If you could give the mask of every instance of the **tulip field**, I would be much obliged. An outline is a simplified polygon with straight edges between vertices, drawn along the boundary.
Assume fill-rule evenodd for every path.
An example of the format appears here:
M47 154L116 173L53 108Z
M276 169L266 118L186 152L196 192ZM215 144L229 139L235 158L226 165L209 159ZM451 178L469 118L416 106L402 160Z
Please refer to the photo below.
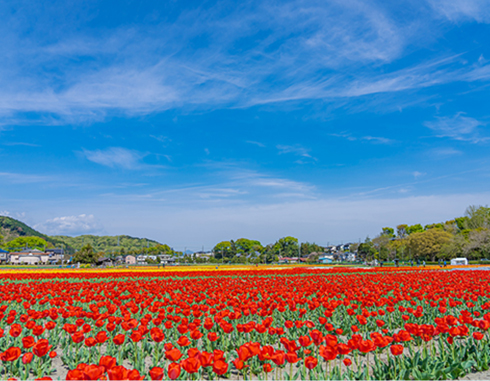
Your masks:
M481 270L467 271L449 271L433 268L422 269L382 268L293 268L244 267L235 269L135 270L4 270L0 274L0 379L132 380L219 379L243 380L406 379L457 379L469 373L489 370L490 360L490 272Z

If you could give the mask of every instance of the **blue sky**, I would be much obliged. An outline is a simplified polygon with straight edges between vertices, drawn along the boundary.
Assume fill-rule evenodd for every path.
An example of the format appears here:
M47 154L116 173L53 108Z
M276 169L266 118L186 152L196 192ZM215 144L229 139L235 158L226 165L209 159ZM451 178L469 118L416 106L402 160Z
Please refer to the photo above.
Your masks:
M127 234L155 239L177 248L208 249L221 240L248 237L270 243L288 234L321 244L363 240L367 235L373 237L387 224L441 222L463 214L467 206L490 204L490 146L490 2L484 0L304 1L183 2L167 1L1 2L0 42L4 53L0 56L0 210L49 234Z

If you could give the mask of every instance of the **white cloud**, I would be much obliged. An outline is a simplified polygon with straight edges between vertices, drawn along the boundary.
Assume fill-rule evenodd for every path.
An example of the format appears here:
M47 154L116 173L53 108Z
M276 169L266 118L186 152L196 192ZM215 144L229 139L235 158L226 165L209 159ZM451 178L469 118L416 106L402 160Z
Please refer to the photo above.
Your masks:
M10 183L17 184L25 184L34 183L47 182L52 180L52 178L48 176L19 173L5 172L0 172L0 177Z
M486 0L429 0L429 2L435 11L445 17L449 20L454 22L458 22L470 20L475 20L481 23L486 23L490 22L490 3Z
M278 145L275 147L279 150L279 154L286 154L290 153L299 156L308 158L312 158L313 157L309 154L310 150L303 147L299 145L290 146L288 145Z
M394 140L387 138L383 137L369 136L363 136L359 137L353 136L349 133L344 132L342 133L333 133L329 135L331 136L348 139L346 140L351 141L366 141L377 144L391 144L395 142Z
M415 171L412 173L415 179L416 179L425 175L427 174L424 172Z
M51 43L37 44L10 33L9 44L17 47L2 61L4 70L0 72L0 112L6 124L10 120L19 123L20 114L27 112L41 113L40 121L28 121L48 124L89 121L103 118L108 114L144 115L176 107L248 107L253 105L304 99L338 99L427 87L450 81L486 76L484 72L470 74L473 68L442 70L443 62L431 62L393 72L383 69L383 74L373 75L378 65L391 63L404 55L405 48L418 38L422 22L418 19L396 20L387 8L356 0L326 2L294 0L280 3L245 3L230 10L220 6L184 13L172 24L109 30L97 39L77 31ZM197 37L205 38L207 43L200 48L188 43ZM240 52L236 52L237 41L244 44ZM56 71L43 70L44 66L57 67Z
M48 235L70 235L93 234L100 234L104 230L99 220L92 215L80 214L82 215L72 216L56 217L52 219L49 219L43 223L35 225L35 228Z
M83 153L88 160L98 164L113 168L133 169L137 169L141 167L141 160L145 155L141 154L140 152L119 147L113 147L103 150L83 150Z
M259 147L264 148L266 147L265 144L261 143L262 142L252 141L246 141L246 143L258 146Z
M453 156L463 155L463 152L450 147L445 148L443 147L441 148L436 148L430 151L429 154L438 158L443 158Z
M486 124L473 118L465 116L461 112L452 117L437 117L435 121L429 121L424 123L424 125L434 131L437 137L447 137L455 140L466 141L473 143L477 143L489 140L489 137L484 137L480 135L479 127Z

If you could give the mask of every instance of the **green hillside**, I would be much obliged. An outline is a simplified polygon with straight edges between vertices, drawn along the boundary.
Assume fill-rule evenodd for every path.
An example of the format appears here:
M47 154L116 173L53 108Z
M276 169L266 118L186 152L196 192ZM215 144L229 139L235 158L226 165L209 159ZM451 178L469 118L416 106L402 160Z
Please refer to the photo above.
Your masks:
M47 247L61 247L62 242L52 237L43 234L35 230L24 223L11 217L4 216L0 216L0 235L3 236L3 239L5 246L8 246L8 242L20 237L38 237L44 239L48 243ZM65 244L65 247L68 251L72 248Z
M10 217L4 216L0 216L0 245L10 250L19 249L19 247L12 247L8 244L15 239L21 237L38 237L44 239L47 243L47 248L55 247L59 248L63 247L66 253L71 254L88 244L92 246L96 252L115 253L142 253L146 252L157 253L170 253L171 249L167 245L163 245L157 241L144 238L138 238L125 235L115 236L106 236L84 235L75 237L65 236L48 236L39 232L22 222ZM3 235L3 244L1 237Z
M159 242L144 238L138 238L125 235L115 236L106 236L84 235L75 237L63 236L53 236L52 238L64 243L76 250L80 250L85 245L89 244L98 252L104 252L108 254L112 252L117 253L121 252L121 249L124 249L124 252L141 252L148 248L154 248L161 245Z

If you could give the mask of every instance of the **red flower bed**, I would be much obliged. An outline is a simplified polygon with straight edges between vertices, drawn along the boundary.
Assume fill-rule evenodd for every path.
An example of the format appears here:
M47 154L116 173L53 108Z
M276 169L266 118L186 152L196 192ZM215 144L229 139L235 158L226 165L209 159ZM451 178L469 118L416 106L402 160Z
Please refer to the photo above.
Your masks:
M87 380L223 378L253 377L289 379L364 378L390 379L395 378L442 378L443 373L452 379L470 371L489 369L488 332L490 325L489 273L485 271L466 271L462 272L340 269L330 270L300 268L291 270L203 271L164 273L83 272L41 274L12 272L0 275L0 347L3 378L15 377L20 378L46 377Z

